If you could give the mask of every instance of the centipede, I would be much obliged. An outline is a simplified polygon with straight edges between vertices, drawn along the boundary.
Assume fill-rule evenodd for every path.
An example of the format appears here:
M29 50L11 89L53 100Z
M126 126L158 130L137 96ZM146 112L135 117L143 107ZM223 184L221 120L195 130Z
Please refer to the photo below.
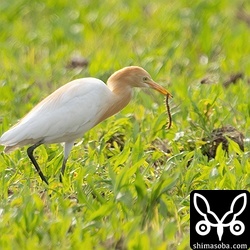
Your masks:
M167 130L171 128L172 124L172 119L169 103L169 97L172 97L168 94L167 93L165 100L166 109L168 117L168 122L167 120L166 128Z

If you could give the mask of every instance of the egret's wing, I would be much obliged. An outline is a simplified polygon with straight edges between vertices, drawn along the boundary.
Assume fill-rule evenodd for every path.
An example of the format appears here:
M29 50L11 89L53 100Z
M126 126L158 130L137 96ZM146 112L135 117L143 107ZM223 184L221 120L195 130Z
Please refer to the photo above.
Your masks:
M4 133L0 139L0 144L11 147L15 145L20 146L42 140L49 143L67 141L71 136L71 140L78 137L95 125L98 118L105 110L105 105L110 100L111 92L103 82L94 78L83 78L71 82L61 87L46 98L35 107L18 123L5 133Z

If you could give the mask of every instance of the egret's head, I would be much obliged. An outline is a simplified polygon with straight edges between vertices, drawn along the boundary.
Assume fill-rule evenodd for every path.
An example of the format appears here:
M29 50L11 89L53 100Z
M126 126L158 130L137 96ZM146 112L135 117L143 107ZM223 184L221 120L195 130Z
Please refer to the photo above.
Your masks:
M112 89L116 89L123 88L126 86L133 87L148 88L152 88L165 95L168 95L172 97L172 95L165 89L161 86L154 82L148 72L142 68L137 66L131 66L123 68L121 70L117 71L113 74L112 74L108 80L108 84L111 88Z

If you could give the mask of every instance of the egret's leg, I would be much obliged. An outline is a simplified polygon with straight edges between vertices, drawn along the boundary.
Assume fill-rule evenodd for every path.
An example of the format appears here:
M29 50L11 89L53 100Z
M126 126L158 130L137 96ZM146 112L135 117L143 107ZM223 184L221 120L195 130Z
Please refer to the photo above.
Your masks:
M39 175L43 182L44 181L47 185L48 183L48 182L42 172L37 162L34 157L33 152L36 148L42 144L42 142L39 142L37 143L32 146L31 146L27 149L27 153L29 157L36 169Z
M59 180L60 178L60 182L62 182L62 177L64 174L66 166L67 159L65 158L64 157L63 162L60 175Z
M64 174L65 170L68 157L72 148L74 144L74 142L65 142L64 147L64 157L62 166L61 171L60 178L60 182L62 182L62 177Z

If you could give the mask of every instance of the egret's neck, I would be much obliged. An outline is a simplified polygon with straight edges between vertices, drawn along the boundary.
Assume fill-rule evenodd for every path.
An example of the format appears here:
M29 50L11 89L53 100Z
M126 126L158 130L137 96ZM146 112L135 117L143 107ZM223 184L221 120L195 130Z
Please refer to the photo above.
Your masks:
M108 83L108 86L111 92L110 99L107 104L107 107L105 111L100 118L97 123L101 122L102 121L115 114L124 108L130 101L132 97L132 88L129 86L124 86L124 88L115 88L115 86L113 85L109 85Z

